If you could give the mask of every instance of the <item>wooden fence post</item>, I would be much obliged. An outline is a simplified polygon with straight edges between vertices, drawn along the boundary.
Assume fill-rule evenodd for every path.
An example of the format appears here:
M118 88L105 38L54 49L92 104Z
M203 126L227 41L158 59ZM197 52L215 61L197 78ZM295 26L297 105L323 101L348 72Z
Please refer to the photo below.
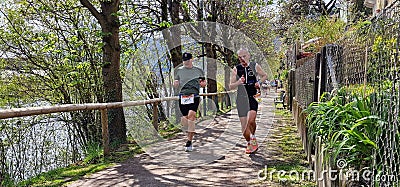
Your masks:
M203 112L201 112L201 116L204 116L202 117L206 116L207 104L207 99L208 97L207 96L203 96Z
M324 92L328 91L327 88L327 84L326 86L327 80L327 65L326 58L327 50L326 46L324 47L323 47L321 56L320 57L320 74L319 72L320 77L319 90L319 94L317 95L321 96Z
M323 171L323 156L322 145L322 141L321 137L318 136L316 139L316 144L315 161L314 165L315 163L314 169L315 167L315 180L318 187L323 187L323 175L322 177Z
M315 62L315 67L314 84L313 101L315 102L319 102L320 94L319 96L320 91L319 93L320 87L319 89L320 83L320 76L321 60L321 53L317 53L316 55Z
M108 156L110 154L109 139L108 119L108 114L107 109L101 109L101 118L102 130L103 146L103 150L104 156Z
M153 126L156 130L158 133L158 102L154 102L153 105L153 118L152 122Z
M211 96L212 101L216 106L217 111L218 109L219 105L218 107L218 101L216 101L216 96L214 95ZM212 106L212 105L211 104L211 106Z
M294 103L293 99L295 96L295 70L291 70L289 71L288 86L288 94L286 95L290 96L288 98L288 108L291 112L293 109L293 103Z
M224 103L225 95L223 94L218 94L221 95L217 98L219 98L220 101L221 99L221 108L220 106L221 110L224 110ZM219 101L218 100L218 102L219 102Z

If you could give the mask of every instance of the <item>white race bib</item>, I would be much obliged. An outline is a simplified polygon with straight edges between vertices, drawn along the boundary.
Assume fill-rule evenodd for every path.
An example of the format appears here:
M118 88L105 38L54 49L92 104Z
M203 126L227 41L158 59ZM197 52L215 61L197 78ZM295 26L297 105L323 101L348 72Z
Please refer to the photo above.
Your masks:
M190 94L192 95L181 95L181 104L183 105L190 104L194 103L194 94Z

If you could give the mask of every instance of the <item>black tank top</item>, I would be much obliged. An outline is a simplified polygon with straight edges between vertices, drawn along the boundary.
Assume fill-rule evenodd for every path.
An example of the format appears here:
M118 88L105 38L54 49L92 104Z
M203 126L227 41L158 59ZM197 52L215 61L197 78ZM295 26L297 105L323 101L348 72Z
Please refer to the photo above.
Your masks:
M244 85L240 85L238 88L238 96L252 96L256 94L257 92L256 88L254 87L256 82L257 82L257 73L255 68L256 64L257 63L252 62L251 61L247 67L244 67L240 64L236 66L237 71L237 75L236 80L238 80L243 76L245 77L245 81Z

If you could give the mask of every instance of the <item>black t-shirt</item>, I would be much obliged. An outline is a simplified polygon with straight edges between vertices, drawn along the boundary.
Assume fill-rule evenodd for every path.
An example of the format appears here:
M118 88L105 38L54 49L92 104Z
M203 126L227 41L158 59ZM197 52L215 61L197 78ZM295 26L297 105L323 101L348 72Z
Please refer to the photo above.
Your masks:
M257 63L250 62L248 66L246 67L244 67L240 64L236 66L237 71L237 75L236 80L239 80L243 75L245 78L245 82L243 85L239 85L238 88L238 96L251 96L256 95L257 91L256 87L255 89L255 84L257 81L257 73L255 68L256 64Z

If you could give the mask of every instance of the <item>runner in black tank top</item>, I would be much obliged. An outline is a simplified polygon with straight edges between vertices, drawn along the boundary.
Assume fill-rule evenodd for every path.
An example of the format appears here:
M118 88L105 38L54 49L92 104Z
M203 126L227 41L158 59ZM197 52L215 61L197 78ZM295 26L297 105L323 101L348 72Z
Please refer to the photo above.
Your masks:
M243 77L245 78L245 82L243 86L239 86L238 89L238 95L243 96L252 96L256 95L257 91L255 84L257 81L257 73L255 69L256 63L252 62L250 62L250 64L246 67L245 67L241 64L240 64L236 66L237 72L237 79L235 80L239 80L242 76Z
M257 94L257 90L260 86L260 82L266 81L267 75L262 69L261 66L253 62L249 63L250 56L249 52L245 49L240 49L237 53L239 58L240 64L234 67L230 80L230 89L238 88L237 95L236 104L242 128L243 135L247 142L247 146L245 152L249 154L255 152L258 148L258 146L255 135L256 127L256 121L255 123L258 107L258 103L253 96ZM258 75L261 78L259 83L257 79Z

